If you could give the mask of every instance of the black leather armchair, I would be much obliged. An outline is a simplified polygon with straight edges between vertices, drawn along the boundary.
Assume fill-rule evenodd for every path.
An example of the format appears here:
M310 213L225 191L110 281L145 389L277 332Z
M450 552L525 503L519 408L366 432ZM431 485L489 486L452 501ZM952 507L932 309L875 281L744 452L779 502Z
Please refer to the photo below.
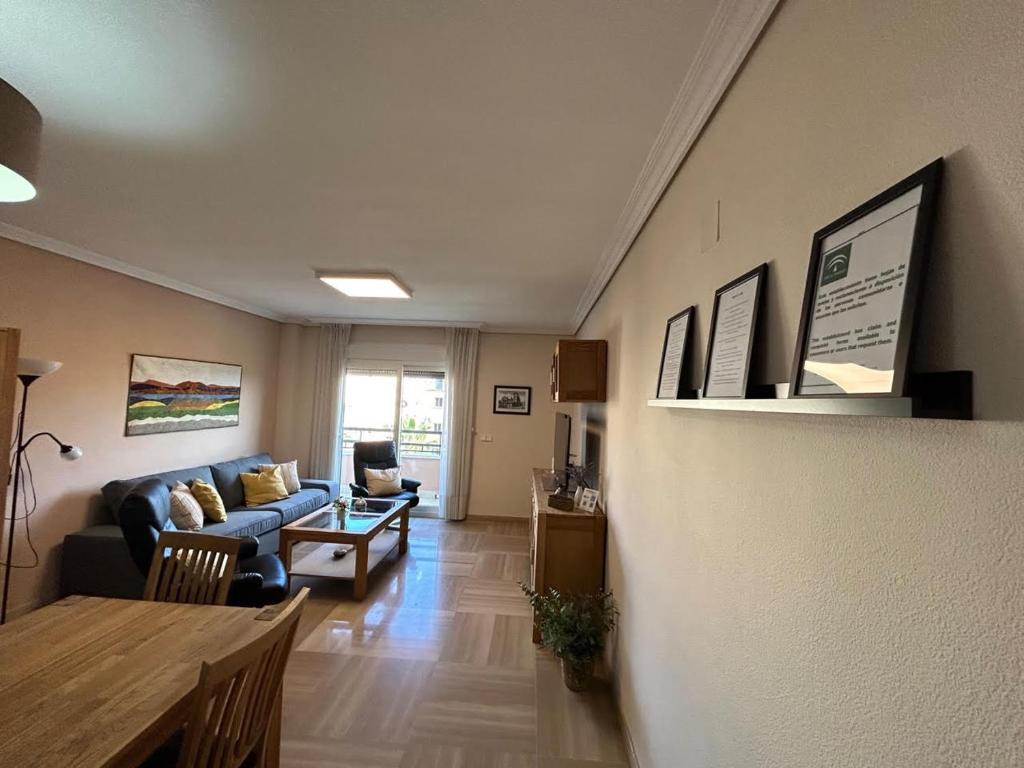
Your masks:
M160 532L167 526L170 514L169 490L164 482L158 479L150 479L137 484L123 500L119 512L120 524L133 561L144 577L148 574ZM288 596L288 576L280 559L272 554L257 555L258 541L253 537L244 537L242 541L235 573L228 595L228 605L243 607L259 607L280 602Z
M398 466L396 449L394 441L375 441L371 442L354 442L353 455L354 483L349 484L353 497L396 499L404 499L409 501L410 508L416 507L419 502L418 490L422 483L413 479L401 478L402 492L393 495L372 497L367 488L365 469L390 469Z

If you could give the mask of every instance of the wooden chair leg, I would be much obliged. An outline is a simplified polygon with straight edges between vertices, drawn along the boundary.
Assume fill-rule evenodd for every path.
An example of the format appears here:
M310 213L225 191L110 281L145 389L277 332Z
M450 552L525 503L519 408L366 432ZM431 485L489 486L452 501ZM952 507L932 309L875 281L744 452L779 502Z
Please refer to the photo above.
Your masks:
M280 764L281 727L283 698L283 683L275 698L275 702L264 738L258 765L262 768L279 768Z

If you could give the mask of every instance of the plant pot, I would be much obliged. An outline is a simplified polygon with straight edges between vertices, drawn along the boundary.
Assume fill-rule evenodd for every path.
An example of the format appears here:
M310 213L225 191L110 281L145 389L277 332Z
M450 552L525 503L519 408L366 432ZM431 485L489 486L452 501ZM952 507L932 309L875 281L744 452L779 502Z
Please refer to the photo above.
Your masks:
M586 660L574 661L566 659L561 660L563 680L567 688L575 692L582 692L588 689L592 681L595 664L594 657Z

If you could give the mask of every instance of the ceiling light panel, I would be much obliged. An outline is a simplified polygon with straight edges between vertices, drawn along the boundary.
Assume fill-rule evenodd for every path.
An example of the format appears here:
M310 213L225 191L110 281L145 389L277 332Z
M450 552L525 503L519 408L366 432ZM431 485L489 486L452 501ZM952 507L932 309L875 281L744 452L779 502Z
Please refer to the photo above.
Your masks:
M353 298L371 298L408 299L412 297L412 292L403 285L392 275L388 273L376 273L372 274L356 273L347 274L343 273L318 273L317 277L323 282L347 296Z

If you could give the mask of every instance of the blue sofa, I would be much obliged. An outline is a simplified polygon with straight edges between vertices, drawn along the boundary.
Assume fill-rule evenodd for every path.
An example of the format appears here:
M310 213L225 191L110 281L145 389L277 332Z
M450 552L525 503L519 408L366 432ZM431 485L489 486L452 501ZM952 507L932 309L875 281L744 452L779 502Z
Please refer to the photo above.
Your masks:
M216 486L228 511L226 523L205 523L202 533L257 539L257 555L277 553L281 527L327 504L340 495L339 485L336 481L301 479L301 490L285 499L255 507L246 507L240 473L257 471L257 465L275 463L270 455L264 453L229 461L164 472L125 480L112 481L103 486L102 493L109 522L65 536L61 564L61 594L82 594L126 598L141 598L146 575L134 561L119 519L121 505L137 486L148 480L159 480L169 489L177 480L185 483L197 478Z

